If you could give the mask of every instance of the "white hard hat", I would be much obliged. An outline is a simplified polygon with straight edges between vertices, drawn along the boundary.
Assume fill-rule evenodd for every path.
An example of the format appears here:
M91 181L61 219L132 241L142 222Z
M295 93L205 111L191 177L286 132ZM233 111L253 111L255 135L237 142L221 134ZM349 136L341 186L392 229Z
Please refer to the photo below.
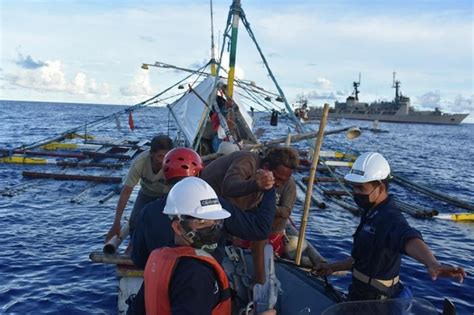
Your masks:
M187 177L175 184L168 194L165 207L163 213L167 215L180 215L191 216L198 219L217 220L228 218L231 214L227 211L223 209L215 192L211 186L203 180L197 177Z
M240 150L239 146L236 144L225 141L221 142L218 148L217 153L223 154L226 155Z
M385 179L389 177L390 173L390 167L387 161L381 154L374 152L368 152L362 154L358 157L354 163L350 172L344 178L346 181L356 183L367 183L373 181L380 181Z

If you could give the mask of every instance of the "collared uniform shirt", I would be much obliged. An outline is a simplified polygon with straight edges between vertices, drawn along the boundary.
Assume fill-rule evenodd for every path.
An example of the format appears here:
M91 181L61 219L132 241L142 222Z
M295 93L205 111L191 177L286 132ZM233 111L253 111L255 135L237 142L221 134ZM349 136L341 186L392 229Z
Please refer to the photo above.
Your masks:
M385 201L374 209L361 217L361 221L354 235L354 242L351 254L354 260L354 268L370 277L383 280L391 279L399 275L401 260L401 255L406 253L404 249L408 240L415 238L423 239L421 233L409 225L405 218L397 207L393 196L390 195Z

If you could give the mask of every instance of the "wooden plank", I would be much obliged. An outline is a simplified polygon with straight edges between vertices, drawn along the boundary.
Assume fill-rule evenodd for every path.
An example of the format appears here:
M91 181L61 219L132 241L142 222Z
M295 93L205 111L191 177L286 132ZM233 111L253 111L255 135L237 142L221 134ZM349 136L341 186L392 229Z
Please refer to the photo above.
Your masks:
M87 175L75 174L51 173L33 172L29 171L25 171L21 173L24 177L37 178L46 178L58 180L80 180L100 182L104 182L119 183L122 181L122 177L102 176Z
M130 160L130 156L124 154L108 153L93 151L82 151L82 154L89 157L94 158L98 158L100 159L105 158L109 158L123 160Z
M94 161L88 162L68 162L60 161L62 162L57 162L56 164L61 167L80 168L84 168L93 167L98 168L119 169L121 168L125 165L122 163L110 163L92 162Z

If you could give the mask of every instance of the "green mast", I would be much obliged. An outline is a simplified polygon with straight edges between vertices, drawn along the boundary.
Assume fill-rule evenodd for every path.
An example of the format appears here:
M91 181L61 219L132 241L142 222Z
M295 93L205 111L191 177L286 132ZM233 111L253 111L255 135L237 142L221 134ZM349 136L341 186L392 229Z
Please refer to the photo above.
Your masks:
M236 57L237 41L239 21L240 19L241 7L240 0L233 0L233 3L231 7L232 16L232 20L231 41L230 46L229 69L228 78L227 91L229 100L232 100L233 96L234 85L235 67Z

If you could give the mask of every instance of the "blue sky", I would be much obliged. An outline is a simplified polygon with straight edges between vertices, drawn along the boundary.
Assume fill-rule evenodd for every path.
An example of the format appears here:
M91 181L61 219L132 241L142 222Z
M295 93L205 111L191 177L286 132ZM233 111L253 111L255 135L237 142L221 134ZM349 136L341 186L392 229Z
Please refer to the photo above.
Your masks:
M472 112L468 120L474 123L473 44L473 1L242 1L243 8L256 36L288 98L293 101L301 92L310 98L311 105L321 105L325 102L333 103L335 99L342 100L351 92L351 83L362 73L360 100L393 99L392 72L396 71L404 94L410 96L413 104L420 108L431 108L438 106L447 111ZM133 104L154 94L177 79L174 73L155 68L145 71L140 69L141 62L161 61L186 67L200 64L209 58L209 1L15 1L2 0L1 4L1 50L0 69L1 99L118 104ZM237 57L238 75L268 88L272 86L245 31L241 25ZM230 1L214 1L216 37L224 28Z

